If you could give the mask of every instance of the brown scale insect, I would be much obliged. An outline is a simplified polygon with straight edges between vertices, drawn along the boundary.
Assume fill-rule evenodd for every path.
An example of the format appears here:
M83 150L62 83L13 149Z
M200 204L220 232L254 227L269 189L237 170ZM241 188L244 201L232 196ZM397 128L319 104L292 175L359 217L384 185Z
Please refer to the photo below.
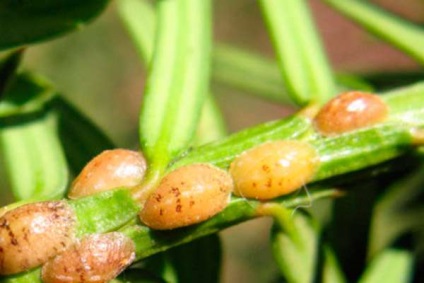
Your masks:
M153 229L164 230L177 228L190 225L204 221L213 216L225 208L229 200L233 186L232 180L228 173L220 169L210 165L204 164L195 164L178 168L164 177L154 193L148 198L143 209L139 215L142 222Z
M236 158L232 163L229 171L233 178L235 186L233 194L243 197L263 200L272 199L292 192L304 185L312 178L318 165L319 159L317 154L314 148L305 142L288 140L282 141L268 142L246 151Z
M388 108L384 101L378 96L373 94L357 91L349 91L341 94L328 102L319 112L314 119L315 128L324 136L328 136L340 134L365 127L371 126L384 120L387 116L388 112Z
M68 198L75 199L94 194L99 192L121 187L132 187L138 185L144 177L146 169L146 162L144 157L140 152L124 149L113 149L104 151L95 157L85 166L81 172L73 182L68 195Z
M64 202L60 201L50 201L28 204L17 208L7 212L0 218L0 274L5 275L19 273L40 265L52 257L61 252L71 245L75 239L75 229L76 217L72 208Z
M104 234L95 234L87 236L53 259L44 264L42 270L42 278L44 283L104 283L108 282L114 278L135 260L135 245L131 239L119 232L112 232Z

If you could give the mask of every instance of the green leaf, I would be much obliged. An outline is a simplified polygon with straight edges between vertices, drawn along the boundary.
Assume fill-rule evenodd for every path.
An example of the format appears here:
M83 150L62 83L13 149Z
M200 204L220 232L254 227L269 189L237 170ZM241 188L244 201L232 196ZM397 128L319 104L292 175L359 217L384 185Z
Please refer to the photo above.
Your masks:
M330 98L335 95L335 85L333 76L331 72L329 63L324 52L305 0L290 0L286 1L274 0L261 0L260 3L276 53L279 63L281 73L289 91L289 94L296 103L298 105L304 106L312 102L324 103Z
M156 16L151 4L146 1L134 0L121 0L117 2L119 15L123 23L133 42L133 44L139 56L147 67L153 56L155 29L155 21Z
M153 48L155 25L155 20L156 16L152 7L153 6L144 1L132 0L123 0L118 2L118 9L121 19L129 34L143 64L148 65L153 55ZM222 116L211 94L206 97L196 134L196 144L202 144L223 137L226 133L226 131Z
M403 51L419 62L420 64L424 64L424 31L422 28L385 11L372 4L367 1L349 0L339 1L341 0L325 0L325 2L362 26L377 36Z
M387 249L377 256L373 260L365 271L358 283L368 283L383 282L387 283L410 282L412 273L413 260L413 256L411 252L405 250Z
M60 1L48 0L25 0L21 1L9 0L2 0L0 3L0 50L15 47L26 45L50 39L74 30L80 29L85 24L101 13L107 4L108 0L83 1L85 0L64 0Z
M337 261L336 256L333 251L329 246L325 246L324 249L324 258L323 275L322 282L325 283L343 283L347 282L341 269Z
M198 127L196 133L196 145L200 145L215 141L223 138L227 135L227 131L224 119L220 110L212 94L206 96L206 100L203 106L201 115Z
M414 232L422 226L422 220L424 216L424 206L417 200L422 193L422 189L424 182L424 166L420 166L402 178L391 184L379 198L376 202L372 216L369 239L368 257L372 257L392 245L396 239L405 234L410 232Z
M150 165L147 180L151 175L156 176L158 172L163 171L166 166L173 156L190 144L196 130L203 102L207 92L209 72L209 59L211 35L210 24L210 1L184 0L180 1L158 1L157 30L157 36L154 55L148 80L140 117L140 145Z
M48 102L52 100L55 95L55 92L51 85L44 79L31 73L21 73L15 77L3 94L3 98L0 104L0 117L5 117L23 114L29 114L37 112L42 112Z
M44 84L29 76L19 75L8 88L4 99L0 104L4 115L0 119L0 146L1 154L9 176L13 193L17 200L56 198L62 197L66 189L68 181L68 170L63 150L59 140L56 125L56 117L52 111L45 107L45 101L51 98L51 92Z
M318 243L318 226L311 218L298 211L293 214L292 220L296 230L296 237L294 238L288 233L286 233L285 228L276 224L273 228L271 237L273 253L280 270L285 279L290 283L306 283L313 282L315 273Z

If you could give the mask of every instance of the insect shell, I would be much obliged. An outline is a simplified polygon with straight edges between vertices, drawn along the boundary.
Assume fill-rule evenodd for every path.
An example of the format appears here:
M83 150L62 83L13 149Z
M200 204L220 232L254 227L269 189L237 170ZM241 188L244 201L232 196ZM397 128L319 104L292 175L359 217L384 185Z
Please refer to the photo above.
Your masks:
M281 141L267 142L244 152L233 161L229 171L233 178L235 186L233 194L243 197L264 200L272 199L284 195L291 193L307 183L313 177L319 162L318 156L314 148L306 142L285 140L287 141Z
M115 232L89 235L78 242L53 259L44 264L42 270L42 278L44 283L73 283L77 282L94 283L99 283L108 282L113 279L129 265L135 260L135 246L132 240L121 233Z
M22 272L42 264L52 257L64 250L74 242L75 238L75 229L76 217L72 208L61 200L28 204L6 212L0 219L0 274L4 275Z
M373 125L384 120L387 116L388 112L388 107L382 99L376 95L368 93L356 91L349 91L341 94L328 102L319 112L314 119L315 128L323 135L328 136L335 135Z
M68 198L75 199L94 194L99 192L121 187L132 187L138 185L143 179L146 169L146 162L144 157L140 152L124 149L113 149L104 151L92 159L83 169L72 184L68 194Z
M225 208L228 203L233 187L233 183L231 178L227 172L213 166L205 164L196 164L181 167L173 171L164 177L154 193L148 198L143 209L139 214L141 221L151 228L161 230L167 230L190 225L204 221L213 216Z

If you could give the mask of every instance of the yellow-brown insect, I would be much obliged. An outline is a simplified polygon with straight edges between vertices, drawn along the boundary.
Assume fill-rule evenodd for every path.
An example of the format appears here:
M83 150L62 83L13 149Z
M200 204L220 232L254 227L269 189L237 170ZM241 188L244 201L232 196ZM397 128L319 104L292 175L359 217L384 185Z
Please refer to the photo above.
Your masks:
M114 278L135 259L135 247L133 241L121 233L114 232L103 234L96 234L88 236L79 241L61 254L46 263L42 269L42 278L44 283L99 283L108 282Z
M230 173L233 177L235 186L234 190L234 194L243 197L263 200L275 198L292 192L304 185L312 178L316 170L319 159L317 154L314 148L305 142L288 140L282 141L268 142L244 152L233 161L230 167Z
M132 187L138 185L143 179L146 169L146 160L140 152L124 149L115 149L113 150L106 150L92 159L83 169L73 183L69 192L68 197L74 199L94 194L99 192L121 187Z
M24 205L13 210L6 212L0 219L0 274L12 274L22 272L42 264L49 259L69 247L75 241L75 229L76 217L73 210L69 205L62 201L50 201Z
M384 101L376 95L357 91L353 91L343 93L331 100L319 111L314 120L315 128L324 136L335 135L373 125L384 120L387 116L388 108Z
M204 221L213 216L225 208L228 202L233 186L232 180L228 173L218 168L204 164L195 164L178 168L164 177L154 193L148 198L143 209L139 215L142 222L153 229L166 230L186 226Z

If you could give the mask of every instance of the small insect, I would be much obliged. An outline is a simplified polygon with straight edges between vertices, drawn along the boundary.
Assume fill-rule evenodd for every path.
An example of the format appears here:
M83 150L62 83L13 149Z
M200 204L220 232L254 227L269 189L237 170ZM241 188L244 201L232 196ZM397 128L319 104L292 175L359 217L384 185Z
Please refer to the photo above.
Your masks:
M5 275L19 273L40 265L67 248L75 241L75 231L76 217L73 210L69 205L62 201L50 201L28 204L17 208L7 212L0 218L0 274Z
M388 112L388 107L382 99L376 95L358 91L349 91L341 94L328 102L319 112L314 119L314 123L316 128L321 134L326 136L335 135L373 125L384 120L387 116Z
M235 185L234 194L243 197L264 200L271 199L291 193L307 183L313 176L319 163L319 159L317 153L313 147L306 142L290 140L282 141L267 142L244 152L233 161L229 171L233 178Z
M144 157L140 152L124 149L113 149L104 151L92 159L84 168L72 184L68 196L69 198L74 199L94 194L99 192L121 187L132 187L138 185L143 179L146 169L146 162Z
M154 193L148 198L139 216L142 222L153 229L164 230L177 228L190 225L204 221L213 216L225 208L228 203L233 187L233 181L227 172L207 164L195 164L178 168L164 177Z
M121 233L115 232L90 235L82 239L59 255L54 258L43 265L42 272L42 278L44 283L72 283L76 282L97 283L108 282L113 279L135 260L135 246L132 240Z

